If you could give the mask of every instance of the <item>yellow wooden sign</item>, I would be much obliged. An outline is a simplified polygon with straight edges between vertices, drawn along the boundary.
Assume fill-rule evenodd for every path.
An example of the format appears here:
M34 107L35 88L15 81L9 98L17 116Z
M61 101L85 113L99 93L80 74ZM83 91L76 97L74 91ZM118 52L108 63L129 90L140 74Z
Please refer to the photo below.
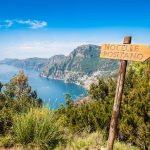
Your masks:
M101 47L101 52L100 57L103 58L117 59L122 60L140 61L144 61L150 57L150 49L147 45L139 44L103 44Z

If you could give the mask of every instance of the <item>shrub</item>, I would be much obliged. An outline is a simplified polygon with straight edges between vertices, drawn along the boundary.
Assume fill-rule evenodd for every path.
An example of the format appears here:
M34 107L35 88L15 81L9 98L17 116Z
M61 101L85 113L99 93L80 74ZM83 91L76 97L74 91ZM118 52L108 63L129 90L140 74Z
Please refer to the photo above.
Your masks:
M25 72L21 71L11 79L9 83L5 84L3 87L3 91L1 92L5 97L8 103L11 100L13 100L13 108L18 112L24 112L28 110L29 108L33 107L37 107L41 106L42 103L41 102L37 97L37 95L36 91L32 91L31 85L30 87L28 83L28 77L23 73Z
M64 125L64 126L69 128L72 132L81 132L85 130L87 130L90 132L92 132L98 130L104 129L104 130L109 128L109 124L111 116L111 109L108 109L112 106L113 102L112 100L108 101L103 101L101 102L97 101L93 101L87 104L84 104L79 107L75 107L68 102L68 100L67 99L67 103L69 103L69 106L67 105L69 107L60 108L57 113L62 115L61 116L60 118L63 119Z
M9 83L5 84L2 84L0 81L0 135L3 136L1 135L5 136L5 134L8 134L11 130L13 118L12 118L15 114L25 112L29 110L30 108L34 108L41 107L42 105L42 100L38 99L37 100L37 95L35 91L32 91L32 89L28 84L28 80L25 74L21 71L11 79Z
M59 142L63 141L61 129L60 131L59 123L58 125L53 113L46 108L37 108L35 109L31 109L26 113L19 115L15 116L14 119L13 129L15 134L15 138L16 142L21 144L25 146L26 145L31 145L35 147L39 147L41 149L53 149Z
M107 84L104 80L102 80L102 79L98 81L98 84L93 84L95 83L91 84L90 88L89 93L92 98L96 100L101 101L107 96L108 96L108 90L109 88Z
M119 127L118 135L117 136L119 140L131 143L138 146L141 150L146 150L150 149L150 139L149 141L150 133L150 76L150 60L143 63L135 63L129 66L126 77L123 96L122 100L122 104L120 116ZM91 98L91 103L84 104L78 107L74 107L71 103L70 98L67 98L67 103L66 107L62 108L57 112L64 114L65 126L69 127L73 132L82 131L88 128L90 132L98 130L104 130L105 135L106 139L108 137L109 125L111 117L111 113L113 108L113 100L114 102L116 84L114 80L110 78L107 80L99 79L99 82L92 84L89 93L89 98Z

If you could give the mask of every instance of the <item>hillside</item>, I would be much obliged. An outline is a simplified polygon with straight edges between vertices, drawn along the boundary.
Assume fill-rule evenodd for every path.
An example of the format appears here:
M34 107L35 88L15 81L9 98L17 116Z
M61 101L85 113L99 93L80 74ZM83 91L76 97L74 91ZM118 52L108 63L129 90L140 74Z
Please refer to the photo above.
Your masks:
M100 48L99 46L88 44L90 45L83 45L78 47L71 52L68 56L60 55L56 55L48 59L40 58L31 58L22 60L14 59L6 59L0 63L3 63L26 69L33 69L39 71L40 75L47 78L52 79L56 79L63 80L67 82L73 82L79 84L81 84L87 87L92 83L96 81L99 77L112 75L116 70L118 66L118 62L113 60L107 59L100 59L99 54L100 56Z
M8 58L1 61L0 60L0 64L5 64L14 66L19 68L28 69L32 69L38 71L40 71L46 64L48 60L49 59L44 58L40 58L34 57L35 58L21 59L23 60L19 59L8 59Z
M105 149L107 142L109 129L116 88L116 79L109 78L107 79L99 79L97 83L92 84L88 93L87 100L83 99L76 106L69 94L66 94L66 103L62 105L56 110L50 109L42 105L42 101L38 97L36 93L28 83L28 78L22 71L16 75L6 84L0 83L0 128L1 126L0 135L0 149L32 149L47 150L51 149L60 150L92 150ZM149 87L150 79L150 60L145 61L147 62L129 64L127 70L121 107L118 127L119 131L116 138L114 146L114 150L150 150L150 143L149 139L150 135L150 108L149 97L150 85Z

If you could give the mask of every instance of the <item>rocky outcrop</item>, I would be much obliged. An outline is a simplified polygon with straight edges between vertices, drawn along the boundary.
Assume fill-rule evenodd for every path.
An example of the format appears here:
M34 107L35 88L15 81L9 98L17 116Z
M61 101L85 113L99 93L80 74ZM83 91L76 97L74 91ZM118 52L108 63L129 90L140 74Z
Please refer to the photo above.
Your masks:
M67 82L73 82L77 84L84 85L87 89L89 85L97 80L97 78L101 77L105 77L111 75L116 70L118 66L118 62L113 60L107 59L102 59L98 56L100 56L100 48L99 46L88 44L90 45L82 45L78 47L74 50L67 56L61 55L56 55L48 59L42 58L32 58L20 60L18 59L5 59L5 60L0 62L0 63L4 63L18 67L28 69L33 69L39 71L41 76L44 77L51 79L56 79L63 80Z
M118 66L118 62L113 60L100 59L100 47L95 45L89 45L83 45L78 47L72 52L71 52L69 56L58 55L50 58L48 63L43 69L40 75L51 79L56 79L63 80L67 82L73 82L81 85L81 84L88 88L88 86L100 77L109 75L113 72L115 71Z

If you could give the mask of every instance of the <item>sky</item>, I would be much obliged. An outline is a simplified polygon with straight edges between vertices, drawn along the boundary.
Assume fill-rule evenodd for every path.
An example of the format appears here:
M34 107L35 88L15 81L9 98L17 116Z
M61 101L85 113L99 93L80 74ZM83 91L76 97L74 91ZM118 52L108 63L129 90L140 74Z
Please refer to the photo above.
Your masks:
M103 43L122 43L124 36L132 36L133 38L132 43L146 44L150 45L150 0L0 0L0 59L9 58L22 58L39 57L48 58L54 55L59 54L63 54L67 55L74 49L79 45L88 44L93 44L100 45Z

